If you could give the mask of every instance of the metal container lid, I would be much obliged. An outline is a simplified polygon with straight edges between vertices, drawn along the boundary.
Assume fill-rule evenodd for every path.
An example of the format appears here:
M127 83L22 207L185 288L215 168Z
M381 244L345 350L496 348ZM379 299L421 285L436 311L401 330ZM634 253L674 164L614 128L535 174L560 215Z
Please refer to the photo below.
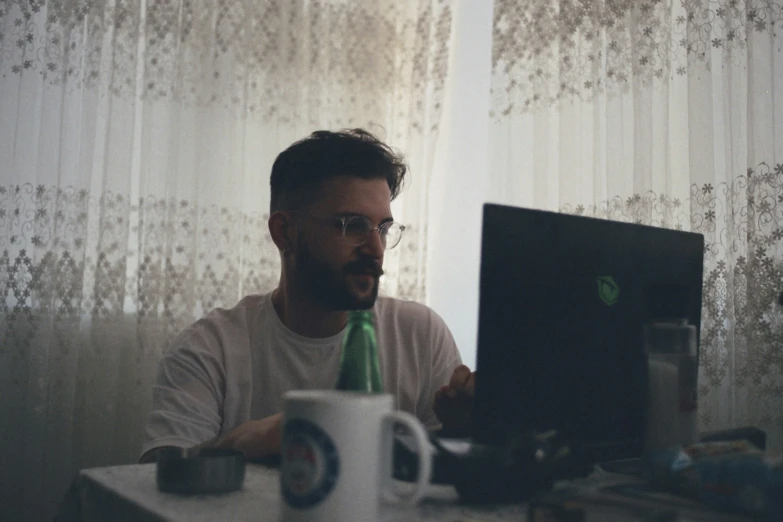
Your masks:
M167 448L160 451L157 456L157 484L160 491L183 494L210 494L227 493L241 489L244 481L245 471L245 461L243 452L235 450L214 448L191 449L179 448Z

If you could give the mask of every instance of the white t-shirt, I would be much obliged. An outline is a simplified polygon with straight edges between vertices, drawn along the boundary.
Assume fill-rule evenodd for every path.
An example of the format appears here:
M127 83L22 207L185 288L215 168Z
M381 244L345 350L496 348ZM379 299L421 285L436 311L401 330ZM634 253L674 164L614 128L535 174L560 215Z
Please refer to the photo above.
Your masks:
M334 389L337 380L343 331L329 338L312 339L294 333L281 322L269 295L245 297L231 310L217 309L187 328L177 336L159 364L157 379L153 392L153 409L147 416L142 454L159 446L189 447L212 439L251 419L259 419L282 411L282 396L287 391L295 389ZM431 408L436 389L448 383L454 369L462 363L453 338L444 322L433 310L419 303L379 297L372 310L376 327L379 360L385 391L394 395L399 409L412 413L428 428L436 428L440 425Z

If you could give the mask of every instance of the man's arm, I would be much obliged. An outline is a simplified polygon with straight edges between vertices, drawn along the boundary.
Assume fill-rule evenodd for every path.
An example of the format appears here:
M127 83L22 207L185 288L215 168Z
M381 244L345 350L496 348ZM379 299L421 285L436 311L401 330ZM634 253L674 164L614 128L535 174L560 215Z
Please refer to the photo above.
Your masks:
M451 386L457 384L456 376L463 377L461 368L468 370L461 362L460 354L450 330L443 319L432 309L422 306L419 310L416 325L424 351L427 355L428 361L421 364L429 365L428 372L423 372L427 377L427 381L422 383L418 411L427 412L422 421L427 429L447 433L458 432L464 428L464 421L453 413L464 412L465 408L460 407L451 412L452 407L457 406L450 396L451 392L447 392Z
M238 450L244 453L246 459L256 460L280 453L282 414L276 414L259 420L247 421L231 431L200 444L193 446L193 449L206 448L221 448ZM148 463L155 462L160 451L178 446L161 446L150 449L140 457L139 463Z
M261 459L280 452L283 413L279 413L261 419L248 421L226 433L196 447L208 447L232 449L244 452L246 459L254 460Z
M145 440L142 450L145 461L153 458L152 450L163 447L175 447L188 448L207 440L211 440L219 434L222 423L223 395L225 377L222 362L214 345L217 340L205 334L206 330L191 327L178 337L159 363L156 382L153 388L153 407L145 422Z
M462 364L460 354L450 330L443 319L431 309L427 308L429 315L427 324L429 349L431 354L431 378L426 396L422 397L431 413L431 418L425 425L432 430L436 430L444 436L461 437L469 435L471 425L474 399L475 375L468 367Z
M160 446L151 449L144 453L139 460L139 463L142 464L152 463L157 461L157 457L160 452L167 449L174 449L179 447L173 446Z

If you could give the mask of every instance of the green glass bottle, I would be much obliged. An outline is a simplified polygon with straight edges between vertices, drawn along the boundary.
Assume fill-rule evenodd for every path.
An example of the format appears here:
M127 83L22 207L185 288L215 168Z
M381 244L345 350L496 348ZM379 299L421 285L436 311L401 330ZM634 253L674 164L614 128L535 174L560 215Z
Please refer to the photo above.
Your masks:
M343 341L339 376L337 384L337 390L357 391L383 393L383 387L377 350L377 345L372 313L368 311L356 311L349 313L348 326Z

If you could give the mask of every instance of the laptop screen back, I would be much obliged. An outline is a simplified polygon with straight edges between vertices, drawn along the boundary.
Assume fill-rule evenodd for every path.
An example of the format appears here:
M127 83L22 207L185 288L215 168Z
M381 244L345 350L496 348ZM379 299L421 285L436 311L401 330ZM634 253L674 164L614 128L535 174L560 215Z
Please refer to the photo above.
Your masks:
M647 369L643 338L644 325L661 318L687 318L689 323L700 327L703 237L698 234L506 206L487 204L484 208L481 263L476 395L473 438L478 443L501 444L526 430L558 429L573 441L583 444L596 461L640 456L642 450L647 396Z

